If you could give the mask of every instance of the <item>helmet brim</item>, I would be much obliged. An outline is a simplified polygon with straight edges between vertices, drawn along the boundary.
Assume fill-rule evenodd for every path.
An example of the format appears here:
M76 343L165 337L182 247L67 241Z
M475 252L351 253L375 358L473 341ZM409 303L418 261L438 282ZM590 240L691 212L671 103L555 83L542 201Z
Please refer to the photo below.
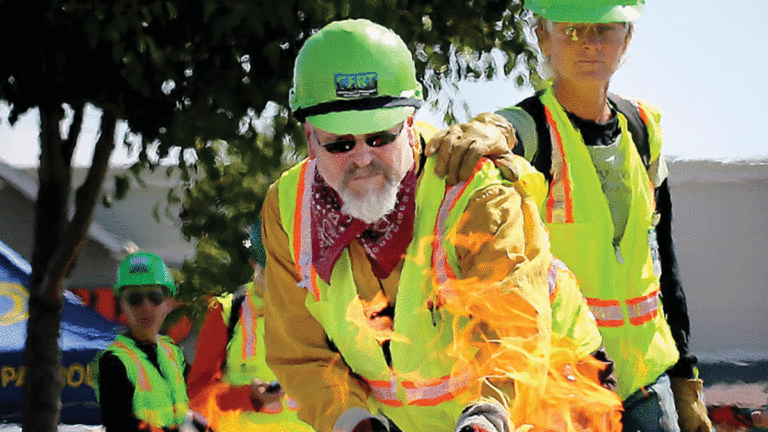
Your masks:
M402 122L416 111L414 107L404 107L382 108L366 110L351 110L327 113L320 115L309 116L305 119L321 130L338 135L358 135L365 134L387 130Z
M532 11L550 21L557 22L601 23L624 22L631 22L636 20L640 17L644 10L644 4L630 6L586 6L570 5L567 7L562 7L541 9Z

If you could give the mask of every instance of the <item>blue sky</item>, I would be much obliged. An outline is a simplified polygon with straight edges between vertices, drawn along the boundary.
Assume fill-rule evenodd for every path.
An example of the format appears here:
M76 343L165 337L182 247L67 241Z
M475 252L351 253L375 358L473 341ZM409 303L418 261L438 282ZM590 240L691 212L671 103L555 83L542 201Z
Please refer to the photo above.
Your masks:
M610 91L654 103L661 108L664 139L663 153L669 157L685 159L708 159L723 160L759 158L768 159L768 39L768 0L721 1L707 0L647 0L645 14L635 24L635 34L625 63L613 77ZM462 85L462 94L467 97L473 115L513 105L532 93L531 89L518 90L511 81ZM423 114L424 119L436 118Z
M611 81L611 91L627 96L640 98L658 105L663 113L664 146L662 152L668 157L680 159L710 159L715 160L768 159L768 18L768 0L747 0L726 2L710 0L648 0L644 15L636 22L634 39L628 51L628 59ZM37 143L37 115L25 116L13 129L6 121L7 107L0 106L0 160L16 165L29 166L36 164L39 147ZM462 84L460 88L473 114L497 109L512 105L531 93L530 89L517 89L511 81L499 80L493 82ZM86 164L92 152L92 145L86 141L76 151L76 165ZM419 116L439 125L437 117L426 111ZM118 149L112 160L119 162L125 161L125 152ZM89 117L96 119L99 115L93 112Z

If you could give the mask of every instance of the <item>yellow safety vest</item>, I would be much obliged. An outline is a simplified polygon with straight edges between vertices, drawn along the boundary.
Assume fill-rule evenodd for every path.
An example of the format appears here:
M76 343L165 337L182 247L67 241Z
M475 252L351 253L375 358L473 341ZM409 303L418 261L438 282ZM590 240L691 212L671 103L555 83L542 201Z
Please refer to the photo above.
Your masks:
M579 131L574 128L550 87L541 96L552 139L552 178L546 203L541 209L541 214L549 230L553 254L564 261L577 277L582 291L596 319L608 353L614 359L620 396L624 399L640 388L653 382L678 360L679 355L662 309L659 280L660 268L655 232L653 187L628 130L626 117L617 113L622 136L619 145L625 161L623 168L631 180L632 196L625 233L619 244L613 245L613 226L610 210L587 148ZM658 152L660 137L655 133L651 133L651 148ZM651 124L650 132L658 130L658 125Z
M106 350L121 360L126 369L127 377L135 387L133 402L133 407L136 418L145 421L153 428L173 427L182 424L187 413L189 403L183 373L184 357L180 348L174 344L171 339L165 336L158 336L157 340L158 360L160 371L149 361L145 353L137 347L133 339L120 334ZM98 385L96 391L98 400ZM94 360L98 363L99 357Z
M250 384L254 377L267 382L275 380L275 375L266 364L266 349L264 341L264 319L262 311L264 304L263 299L255 292L252 281L245 286L245 296L239 310L239 317L236 322L232 336L227 345L227 358L223 381L234 386ZM262 407L258 412L248 411L241 414L238 420L243 423L244 430L248 430L247 424L267 424L279 431L296 432L311 432L315 431L307 424L297 418L298 404L286 394L281 401ZM229 324L234 296L230 294L215 298L222 306L222 314L225 323Z
M443 311L439 319L425 306L434 294L430 259L406 259L403 265L395 307L395 321L394 332L408 340L397 338L390 342L392 366L387 365L375 332L348 319L350 308L361 307L347 249L343 251L334 268L329 285L317 276L311 262L311 238L308 234L310 214L308 209L315 166L314 160L305 160L282 175L279 185L279 196L281 219L292 246L292 255L302 279L300 285L308 290L305 304L344 357L351 370L363 378L371 387L370 407L383 413L403 430L452 431L465 404L456 400L457 396L468 391L473 383L469 371L453 371L454 359L447 355L434 355L447 352L453 340L452 317ZM445 191L445 181L434 174L433 157L425 168L416 196L417 206L413 239L405 253L410 257L432 257L432 242L423 240L434 238L438 213ZM464 190L468 197L477 190L503 180L492 162L482 166L483 175L476 175ZM456 205L450 213L463 213L463 207Z

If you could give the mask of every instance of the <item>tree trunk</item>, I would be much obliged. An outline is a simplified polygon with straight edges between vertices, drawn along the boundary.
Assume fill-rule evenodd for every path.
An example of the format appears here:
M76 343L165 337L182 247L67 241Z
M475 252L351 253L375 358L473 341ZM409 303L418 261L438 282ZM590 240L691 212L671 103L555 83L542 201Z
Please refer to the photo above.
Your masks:
M60 415L60 400L63 382L60 372L62 356L59 346L61 312L63 305L63 281L73 264L86 235L108 166L109 158L114 147L114 137L116 114L111 110L105 110L102 119L101 134L96 144L92 163L85 181L77 191L75 213L69 222L69 196L71 184L71 160L80 130L83 106L76 107L75 124L66 140L60 139L59 124L63 114L61 108L40 107L41 129L41 147L40 166L38 170L39 188L35 211L34 244L32 258L32 272L25 353L25 364L26 374L22 425L24 432L57 432Z

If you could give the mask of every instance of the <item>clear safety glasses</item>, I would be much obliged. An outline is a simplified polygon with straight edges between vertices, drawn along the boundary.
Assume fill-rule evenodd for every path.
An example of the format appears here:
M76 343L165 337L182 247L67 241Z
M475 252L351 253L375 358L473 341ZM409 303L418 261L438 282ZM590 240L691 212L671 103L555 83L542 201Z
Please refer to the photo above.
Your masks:
M546 20L546 28L549 34L562 41L579 42L584 42L592 40L601 43L611 44L623 41L629 30L629 24L624 22L610 23L557 23Z

